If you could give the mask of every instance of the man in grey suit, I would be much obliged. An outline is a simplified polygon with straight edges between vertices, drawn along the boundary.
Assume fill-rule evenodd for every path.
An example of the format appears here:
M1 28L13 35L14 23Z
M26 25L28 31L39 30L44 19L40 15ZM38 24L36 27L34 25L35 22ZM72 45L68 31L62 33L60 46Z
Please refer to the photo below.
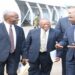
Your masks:
M62 48L66 46L68 48L66 56L66 75L75 75L75 12L74 14L75 10L72 10L73 14L70 14L68 18L70 21L72 25L67 29L66 30L63 38L62 41L60 41L57 45L56 43L56 48Z
M58 41L60 32L59 31L52 28L51 29L51 25L50 22L46 19L41 19L39 23L40 27L41 28L34 29L29 31L26 42L25 53L24 53L27 60L28 58L28 60L30 67L28 71L29 71L29 75L50 75L50 74L52 67L53 62L52 61L50 56L50 52L54 50L55 48L56 41Z
M68 28L72 25L68 18L70 16L75 13L75 8L73 7L72 7L68 9L68 17L63 18L59 19L59 20L55 28L59 30L60 30L61 34L60 35L61 39L62 39L65 32ZM58 57L62 58L62 75L66 75L66 58L67 48L66 47L64 48L60 51L59 50L57 56L58 54Z
M20 55L21 55L23 51L22 52L23 48L22 50L22 45L25 40L24 33L22 28L16 25L18 22L18 18L19 18L17 13L13 11L7 11L6 13L5 11L3 18L4 16L4 22L2 23L0 23L0 75L4 75L4 67L6 63L6 70L8 74L9 75L17 75L17 72L18 64L20 60Z

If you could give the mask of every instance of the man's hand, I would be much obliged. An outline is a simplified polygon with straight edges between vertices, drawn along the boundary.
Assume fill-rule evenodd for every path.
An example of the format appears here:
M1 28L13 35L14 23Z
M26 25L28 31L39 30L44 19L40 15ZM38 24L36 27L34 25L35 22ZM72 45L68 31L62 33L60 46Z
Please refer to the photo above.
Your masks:
M60 61L60 57L56 57L55 62L56 62Z
M21 61L23 65L26 65L28 63L28 59L22 59Z
M75 45L69 45L66 47L71 48L75 48Z
M62 48L64 47L58 43L57 42L55 46L57 49Z

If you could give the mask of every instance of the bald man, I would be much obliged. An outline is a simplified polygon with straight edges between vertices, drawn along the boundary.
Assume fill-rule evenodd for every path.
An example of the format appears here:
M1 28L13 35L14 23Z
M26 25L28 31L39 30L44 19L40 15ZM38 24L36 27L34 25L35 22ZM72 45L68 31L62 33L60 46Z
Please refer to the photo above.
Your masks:
M7 11L9 12L5 12L3 16L4 18L4 22L2 23L0 23L0 75L4 75L4 67L6 63L6 70L8 75L17 75L17 72L18 64L20 60L20 55L21 55L23 51L22 47L23 43L25 40L24 33L22 28L16 25L18 23L19 17L17 13L13 11Z
M60 35L59 31L55 30L51 28L51 23L46 19L40 19L40 23L39 21L40 28L34 29L29 31L27 38L25 51L25 55L26 59L30 60L29 61L29 65L30 65L28 72L29 70L29 75L50 75L50 74L52 67L53 62L52 61L50 55L50 51L53 51L55 48L55 44L57 40L58 42L59 37L59 33Z

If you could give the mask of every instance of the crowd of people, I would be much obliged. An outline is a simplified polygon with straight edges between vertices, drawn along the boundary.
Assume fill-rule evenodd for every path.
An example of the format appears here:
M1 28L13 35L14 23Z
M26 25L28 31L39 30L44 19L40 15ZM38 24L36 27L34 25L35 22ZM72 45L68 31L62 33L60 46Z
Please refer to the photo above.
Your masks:
M75 7L70 7L68 10L68 16L63 18L59 19L58 23L57 23L55 28L52 28L51 26L51 22L48 20L44 18L42 20L41 18L37 21L39 22L37 26L39 26L29 31L29 32L26 39L24 33L24 32L22 28L17 25L19 18L18 14L17 13L13 11L9 11L5 12L3 16L4 20L1 24L0 22L0 75L4 75L4 68L6 64L6 71L8 75L17 75L17 71L19 62L21 61L24 66L27 63L29 63L28 75L50 75L51 70L52 68L53 62L50 55L50 52L56 49L57 53L56 52L56 57L55 62L58 62L61 58L62 60L62 75L74 75L75 73ZM21 60L20 58L21 56Z

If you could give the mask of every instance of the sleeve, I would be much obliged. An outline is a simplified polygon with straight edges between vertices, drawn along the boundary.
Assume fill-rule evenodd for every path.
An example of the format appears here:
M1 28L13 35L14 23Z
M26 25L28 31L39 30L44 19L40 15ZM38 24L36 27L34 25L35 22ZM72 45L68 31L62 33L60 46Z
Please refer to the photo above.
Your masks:
M59 42L62 46L66 47L68 43L67 32L65 32L65 33L62 40ZM57 57L62 57L63 49L57 49Z
M61 31L61 20L60 18L55 27L55 29L57 29Z
M62 41L60 41L60 44L64 46L65 48L68 44L68 40L67 31L65 31Z
M21 51L21 55L23 56L23 52L24 52L23 48L25 47L26 43L25 35L23 29L22 28L18 29L20 30L20 36L21 34L20 39L20 45L21 49L20 47Z
M58 23L56 25L55 29L59 30L60 31L59 38L57 41L58 41L58 42L62 40L63 36L62 28L62 24L61 23L62 19L59 19ZM57 49L57 55L58 57L62 57L63 50L61 50Z
M62 28L62 23L61 25L62 19L59 19L59 20L56 25L55 28L56 29L60 31L60 37L62 40L63 35Z
M56 39L56 43L59 43L61 41L61 37L60 36L61 32L59 32L61 31L57 32ZM62 56L62 50L57 49L56 48L57 52L56 56L61 58Z
M23 44L23 54L22 58L28 59L29 47L30 49L32 39L31 38L31 32L30 30L27 36L26 40Z

